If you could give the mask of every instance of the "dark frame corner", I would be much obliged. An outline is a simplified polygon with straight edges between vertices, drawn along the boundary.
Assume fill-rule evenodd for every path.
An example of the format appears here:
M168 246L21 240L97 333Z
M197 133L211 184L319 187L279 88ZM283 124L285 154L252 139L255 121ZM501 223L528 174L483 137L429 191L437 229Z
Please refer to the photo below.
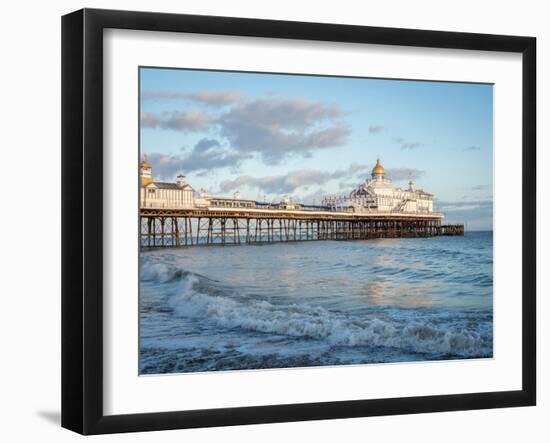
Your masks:
M92 434L326 419L536 405L536 38L525 37L310 23L189 15L83 9L64 16L62 20L62 426L82 434ZM511 52L523 54L523 269L522 318L523 322L522 353L523 389L514 391L284 405L107 416L103 415L102 331L102 188L97 185L102 183L102 111L103 31L111 28L310 40Z

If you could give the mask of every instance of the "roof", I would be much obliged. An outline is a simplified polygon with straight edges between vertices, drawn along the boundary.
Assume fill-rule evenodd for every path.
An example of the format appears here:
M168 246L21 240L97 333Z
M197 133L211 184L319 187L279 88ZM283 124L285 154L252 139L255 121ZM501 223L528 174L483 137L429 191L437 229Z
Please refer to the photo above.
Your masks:
M237 198L239 199L224 197L216 197L210 196L212 197L206 197L211 200L226 201L231 201L246 202L250 202L257 203L253 200L245 199Z
M182 187L181 187L176 183L158 182L154 181L156 182L149 183L146 187L150 187L154 185L156 188L161 189L170 189L174 190L187 189L193 189L190 185L186 185Z
M385 174L385 170L381 164L379 159L377 159L377 162L375 166L372 171L372 174Z

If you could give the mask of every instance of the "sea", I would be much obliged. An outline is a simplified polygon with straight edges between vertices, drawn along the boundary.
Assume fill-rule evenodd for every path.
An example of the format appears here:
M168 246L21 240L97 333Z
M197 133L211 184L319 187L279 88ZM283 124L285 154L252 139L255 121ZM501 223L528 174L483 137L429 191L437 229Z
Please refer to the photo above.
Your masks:
M458 359L491 358L493 354L493 232L466 232L465 236L337 241L315 241L229 246L194 246L175 248L143 249L140 253L140 374L158 374L300 367Z

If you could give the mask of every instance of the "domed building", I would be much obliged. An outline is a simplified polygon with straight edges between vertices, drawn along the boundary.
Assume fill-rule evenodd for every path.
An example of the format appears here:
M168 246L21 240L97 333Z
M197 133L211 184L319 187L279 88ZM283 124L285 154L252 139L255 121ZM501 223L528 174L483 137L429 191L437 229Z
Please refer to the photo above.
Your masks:
M378 158L376 164L372 170L371 174L371 178L368 178L349 194L349 196L334 196L326 197L323 201L323 205L338 210L352 210L356 212L408 213L420 214L433 212L433 195L422 190L415 189L414 182L410 179L407 190L395 187L391 180L386 175L386 171Z

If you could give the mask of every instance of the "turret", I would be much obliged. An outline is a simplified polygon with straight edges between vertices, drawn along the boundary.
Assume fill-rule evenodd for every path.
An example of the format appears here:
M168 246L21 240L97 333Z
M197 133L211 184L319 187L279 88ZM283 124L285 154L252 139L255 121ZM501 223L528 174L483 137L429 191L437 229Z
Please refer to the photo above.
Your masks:
M146 157L144 157L144 158L140 163L140 176L141 186L145 186L150 183L153 182L152 169L151 165L147 162Z
M180 172L176 178L176 184L181 188L182 188L187 184L186 177L181 171Z

